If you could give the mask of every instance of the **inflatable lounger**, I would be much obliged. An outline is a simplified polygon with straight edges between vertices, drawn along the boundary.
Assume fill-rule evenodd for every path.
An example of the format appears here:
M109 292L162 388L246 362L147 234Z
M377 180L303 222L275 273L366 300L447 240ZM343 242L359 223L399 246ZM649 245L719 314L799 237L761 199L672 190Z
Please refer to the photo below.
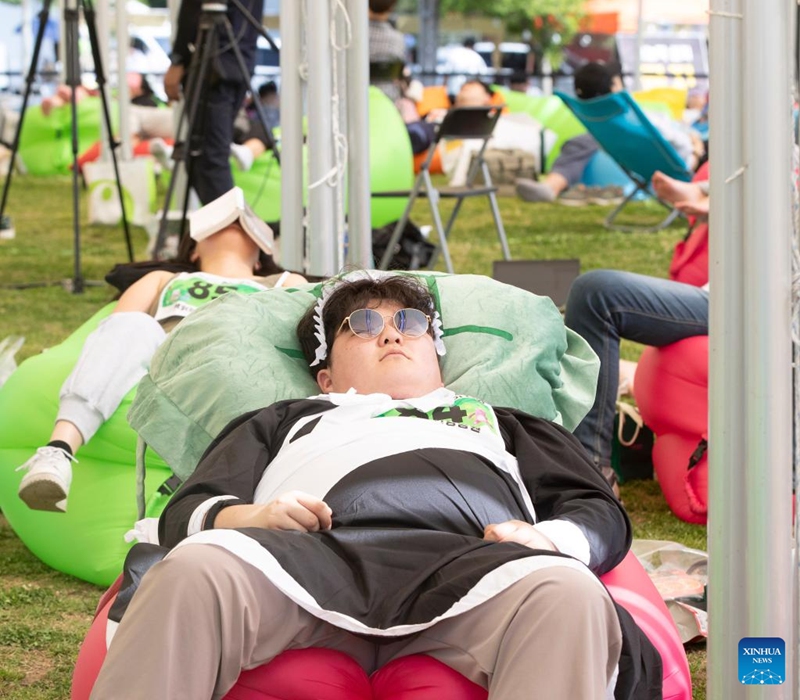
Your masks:
M433 658L422 655L413 655L394 660L368 677L362 668L347 654L329 649L311 648L284 652L268 663L251 670L243 671L234 687L225 695L225 700L443 700L487 700L487 691ZM621 564L601 578L614 599L629 612L660 653L663 667L663 700L691 700L692 692L687 659L673 621L664 603L638 560L630 551ZM73 677L71 700L87 700L106 654L106 637L109 608L114 604L121 577L100 601L95 619L82 645Z
M170 490L162 487L175 472L184 477L191 472L210 441L233 417L283 398L313 395L319 391L303 363L294 333L295 324L320 289L310 285L304 291L271 290L251 301L232 295L180 323L181 335L170 335L153 361L153 376L144 377L133 419L149 445L144 495L146 515L157 517L168 500ZM78 452L67 513L32 511L16 496L23 473L14 471L48 440L57 411L59 389L79 356L83 340L112 308L110 304L60 345L25 361L0 389L0 507L17 534L35 555L53 568L100 585L109 586L117 576L130 545L122 539L137 519L136 436L126 421L133 391L94 438ZM561 318L551 301L479 276L429 276L444 317L448 319L444 341L449 351L442 364L446 381L459 391L470 388L498 405L506 402L574 429L591 404L597 373L596 357L580 338L565 331ZM227 383L208 381L215 376L231 377Z
M657 436L652 456L655 473L667 504L676 516L689 523L705 524L708 516L708 335L686 338L666 346L646 348L639 361L635 377L635 397L643 418Z
M73 161L71 138L72 121L71 105L68 103L53 109L46 117L39 108L32 108L26 112L20 137L19 154L27 172L32 175L48 176L69 174ZM78 101L76 107L78 116L77 123L78 149L79 153L83 152L101 137L101 101L99 97L88 96ZM116 128L117 118L117 106L113 101L110 106L112 127Z
M78 359L85 338L114 307L110 304L96 314L61 344L23 362L0 389L0 508L14 530L33 554L51 567L93 583L106 586L113 581L130 546L123 539L124 533L131 528L137 517L135 466L136 435L128 425L126 417L134 392L130 392L117 410L90 441L78 451L67 513L55 513L30 510L16 495L23 473L14 470L32 456L36 448L47 443L57 412L60 387ZM160 513L168 499L168 494L159 494L158 489L172 474L168 466L152 451L148 456L148 480L145 493L153 515Z

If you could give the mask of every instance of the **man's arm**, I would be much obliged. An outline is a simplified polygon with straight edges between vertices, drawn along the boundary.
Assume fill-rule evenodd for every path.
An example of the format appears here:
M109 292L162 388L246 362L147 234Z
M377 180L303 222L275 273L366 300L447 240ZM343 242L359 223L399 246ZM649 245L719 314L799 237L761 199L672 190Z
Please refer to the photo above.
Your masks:
M203 455L196 469L171 499L159 520L159 539L161 544L170 547L187 537L211 526L217 514L225 507L252 503L257 485L273 454L272 437L281 418L277 406L260 411L244 414L227 425Z
M180 99L181 93L181 85L187 68L191 59L190 45L196 41L202 0L182 0L179 12L175 37L170 55L171 65L164 77L164 87L169 101L176 101Z
M254 504L253 499L259 483L268 465L278 452L292 426L299 418L331 408L334 404L300 400L290 400L277 403L268 408L244 414L227 425L207 449L196 469L171 499L159 520L159 538L162 545L171 547L187 537L203 530L218 528L262 527L272 529L316 530L330 527L331 515L328 506L315 497L297 492L283 494L269 504Z
M566 430L550 422L510 409L496 409L509 452L516 455L523 481L531 497L537 516L536 530L554 545L557 550L575 556L597 573L609 571L621 561L629 549L632 537L630 523L623 508L598 470L591 462L579 442Z
M198 29L198 23L201 10L201 0L182 0L179 12L175 37L170 56L173 65L188 66L191 57L190 44L196 41Z

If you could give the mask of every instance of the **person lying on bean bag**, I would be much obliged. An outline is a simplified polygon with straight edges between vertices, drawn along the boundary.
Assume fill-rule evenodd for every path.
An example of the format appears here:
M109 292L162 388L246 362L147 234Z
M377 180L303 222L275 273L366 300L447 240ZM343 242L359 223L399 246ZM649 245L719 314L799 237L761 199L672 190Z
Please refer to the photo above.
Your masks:
M292 286L306 282L300 275L279 272L265 277L257 276L261 268L260 253L266 254L271 267L272 233L268 226L253 216L240 218L230 224L216 225L235 207L242 190L235 188L219 199L193 213L190 221L191 231L183 257L196 266L196 271L175 274L164 270L149 272L122 294L113 311L87 339L74 369L61 388L59 410L50 440L18 469L27 471L19 485L19 496L32 509L61 512L66 510L76 452L115 411L124 397L147 371L152 355L175 325L199 307L229 291L249 294L276 286Z
M162 513L159 523L160 544L135 545L126 563L127 583L140 579L142 561L163 558L145 572L137 591L117 598L129 601L91 695L96 700L118 697L121 687L129 699L161 697L221 698L244 670L265 663L288 648L325 647L345 651L369 672L403 655L426 653L488 689L493 699L519 699L531 693L548 698L605 698L612 688L616 698L661 698L661 663L658 653L626 612L616 606L597 577L623 561L631 541L631 524L618 500L571 433L554 423L445 389L437 354L444 354L440 321L428 289L406 276L363 272L332 281L300 321L296 334L322 394L310 398L282 401L234 419L216 439Z

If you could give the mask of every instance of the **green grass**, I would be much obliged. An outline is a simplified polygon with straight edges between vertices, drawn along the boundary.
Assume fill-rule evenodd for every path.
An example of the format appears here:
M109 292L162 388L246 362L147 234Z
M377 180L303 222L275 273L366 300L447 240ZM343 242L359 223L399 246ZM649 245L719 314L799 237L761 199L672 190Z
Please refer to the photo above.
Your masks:
M60 699L69 697L71 675L78 649L91 621L101 589L49 569L31 555L0 515L0 698L18 700ZM6 289L3 285L69 279L73 274L71 197L70 180L17 177L12 184L7 211L13 218L17 238L0 241L0 340L10 334L24 335L27 341L16 358L20 361L58 343L114 295L110 287L89 287L83 295L71 294L60 285L19 290ZM501 199L501 209L514 259L580 257L582 271L602 267L623 269L665 277L674 244L684 233L679 225L655 234L612 233L603 229L602 221L608 210L596 207L575 209L551 205L530 205L514 199ZM622 487L622 496L634 524L636 537L677 541L696 548L706 549L706 528L682 523L669 512L655 482L632 482ZM499 246L486 203L478 200L466 201L450 241L455 270L465 273L491 274L492 261L500 257ZM100 280L113 265L126 259L125 242L120 227L87 226L84 210L81 220L83 274L89 280ZM705 646L699 644L688 651L696 699L705 700ZM639 222L656 220L664 211L656 206L637 204L626 220ZM136 256L143 259L147 238L142 229L133 229ZM421 202L414 211L416 223L430 223L427 203ZM635 361L641 351L640 346L625 342L622 356Z

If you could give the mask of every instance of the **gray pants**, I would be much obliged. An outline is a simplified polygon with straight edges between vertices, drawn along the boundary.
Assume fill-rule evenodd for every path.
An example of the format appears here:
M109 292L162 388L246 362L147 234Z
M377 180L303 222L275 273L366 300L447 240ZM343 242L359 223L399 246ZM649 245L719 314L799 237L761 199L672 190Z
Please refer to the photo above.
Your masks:
M324 622L290 601L258 570L220 547L200 544L181 547L147 573L118 629L91 696L92 700L116 699L123 687L126 700L198 700L224 697L242 671L266 663L284 650L314 647L335 648L351 655L369 674L397 657L420 653L431 655L487 689L492 700L524 700L528 698L602 700L614 675L621 648L621 633L614 605L605 589L582 571L556 565L534 572L476 608L391 644L379 645Z
M559 155L551 168L551 172L561 174L567 181L570 188L581 181L585 169L591 159L599 149L598 144L591 134L585 133L568 140L563 144Z
M146 312L122 312L111 314L87 337L77 363L61 388L58 419L68 421L77 427L85 443L89 441L103 423L112 415L126 395L148 370L151 358L165 337L165 332L157 321Z

